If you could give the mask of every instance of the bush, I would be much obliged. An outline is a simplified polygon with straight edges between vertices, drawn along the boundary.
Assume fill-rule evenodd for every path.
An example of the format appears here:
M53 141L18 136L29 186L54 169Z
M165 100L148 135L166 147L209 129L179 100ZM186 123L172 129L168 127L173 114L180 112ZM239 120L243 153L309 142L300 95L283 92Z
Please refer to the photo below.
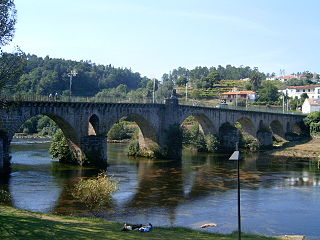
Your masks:
M129 139L131 137L129 133L130 133L130 129L122 122L121 122L114 124L108 133L108 139L113 140L118 140Z
M110 180L113 178L107 176L106 173L100 173L97 177L86 179L82 179L77 183L76 183L72 192L72 196L77 199L91 209L91 210L97 208L107 205L110 201L111 197L111 194L118 190L118 182Z
M139 156L140 154L140 148L139 141L137 140L130 142L128 153L129 156Z
M206 147L208 152L212 152L213 153L217 151L219 147L220 143L220 142L217 136L212 134L207 134L209 135L205 136L206 143Z
M66 162L73 162L71 161L75 159L75 157L72 151L70 149L67 140L64 135L61 129L60 129L54 134L52 142L49 149L49 153L53 156L52 157L60 160Z
M199 152L214 152L218 149L219 143L218 138L210 133L208 136L204 136L204 135L200 130L199 124L193 126L190 130L186 128L183 128L183 144L184 146L188 146L198 151Z
M245 148L249 150L254 152L259 150L260 148L260 144L258 140L254 138L250 138L248 139L247 140L245 146Z
M11 202L11 197L10 193L4 190L0 190L0 204L7 204Z

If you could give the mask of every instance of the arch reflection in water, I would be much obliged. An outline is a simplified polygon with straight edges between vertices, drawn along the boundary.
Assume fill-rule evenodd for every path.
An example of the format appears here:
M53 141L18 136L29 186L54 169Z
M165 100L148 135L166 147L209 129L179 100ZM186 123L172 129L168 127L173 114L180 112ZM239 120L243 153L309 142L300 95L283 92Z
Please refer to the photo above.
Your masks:
M206 222L216 222L218 226L208 231L222 232L233 232L236 228L236 208L235 204L236 193L236 172L232 163L228 162L224 156L195 153L184 151L182 165L175 165L170 162L162 162L143 159L129 159L126 155L126 144L109 144L109 163L108 174L119 180L120 191L113 195L113 200L109 207L96 214L108 220L134 222L151 222L157 226L186 226L196 228ZM241 165L243 230L270 235L281 235L289 232L314 236L320 236L320 231L315 220L319 215L318 201L320 197L319 178L319 171L316 164L312 164L311 160L279 158L254 154L246 155ZM93 169L68 167L57 163L52 164L49 156L43 156L44 164L26 165L14 159L13 174L9 180L9 189L13 198L13 203L17 208L19 200L24 200L27 210L37 198L31 199L41 194L46 196L53 202L42 202L40 211L79 215L92 215L89 211L82 206L76 203L70 194L69 190L80 176L92 176L99 173ZM47 193L34 187L38 178L38 185L46 186ZM37 145L33 144L34 155L42 155L41 151L36 150ZM34 195L29 194L25 189L35 191ZM13 151L13 159L17 156L17 152ZM56 189L60 190L60 195L55 194ZM24 189L18 186L23 183ZM311 223L306 226L305 222Z

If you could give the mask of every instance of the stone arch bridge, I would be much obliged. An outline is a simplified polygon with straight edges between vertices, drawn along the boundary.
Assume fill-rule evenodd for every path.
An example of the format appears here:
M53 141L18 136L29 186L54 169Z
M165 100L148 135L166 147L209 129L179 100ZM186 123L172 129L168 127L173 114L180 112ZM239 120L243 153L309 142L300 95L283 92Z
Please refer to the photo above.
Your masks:
M274 134L284 138L291 133L299 133L299 125L305 116L282 113L259 112L251 111L181 105L176 103L158 104L116 103L63 102L45 101L0 101L0 170L6 168L10 163L9 149L12 138L24 122L32 117L40 114L48 116L61 128L77 158L78 164L90 163L96 165L105 165L107 161L107 153L106 135L110 128L123 117L127 117L136 122L140 128L139 145L142 150L152 152L170 148L167 143L167 132L171 125L180 124L189 116L194 116L201 126L204 134L217 134L226 148L232 151L238 138L237 129L223 127L227 125L233 126L236 122L240 123L243 131L257 139L264 146L272 144L272 138ZM170 153L167 157L172 158L181 158L182 143L180 148Z

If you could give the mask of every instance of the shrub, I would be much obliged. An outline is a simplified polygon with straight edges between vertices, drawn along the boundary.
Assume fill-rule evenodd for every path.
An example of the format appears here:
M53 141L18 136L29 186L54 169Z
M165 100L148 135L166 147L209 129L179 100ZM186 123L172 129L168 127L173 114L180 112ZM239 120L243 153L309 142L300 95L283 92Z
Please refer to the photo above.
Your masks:
M208 152L212 152L213 153L217 151L219 147L220 143L220 142L217 136L212 134L207 134L209 135L205 136L206 143L206 147Z
M10 203L11 199L11 197L10 193L4 190L0 190L0 204L6 204Z
M91 210L97 208L107 205L110 201L111 197L111 194L118 190L118 182L110 180L113 178L107 176L106 173L100 173L97 177L86 179L81 178L79 182L75 184L74 188L72 191L72 196L77 199L91 209Z
M61 129L60 129L54 134L52 142L49 149L49 153L53 156L51 157L64 161L69 162L74 159L75 159L73 152L70 149L67 140L64 135Z
M129 133L130 131L128 127L122 122L121 122L114 124L108 133L108 138L111 140L118 140L129 139L130 137Z
M128 155L131 156L139 156L140 154L140 147L139 142L140 141L136 140L131 142L130 143L128 151Z

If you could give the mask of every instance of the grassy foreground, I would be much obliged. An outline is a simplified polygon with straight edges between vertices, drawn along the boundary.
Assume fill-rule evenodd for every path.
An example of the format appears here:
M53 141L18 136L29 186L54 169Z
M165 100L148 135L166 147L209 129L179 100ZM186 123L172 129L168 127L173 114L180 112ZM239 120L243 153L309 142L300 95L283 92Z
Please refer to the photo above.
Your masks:
M204 239L221 240L238 239L236 234L227 235L210 233L183 228L167 228L155 227L151 232L143 233L134 231L128 232L124 232L120 231L122 227L122 223L109 222L99 219L95 219L71 217L35 213L0 205L0 240L14 240L19 239L23 240L32 239L47 240L52 239L56 240L63 239L73 240L72 239L80 240L119 239L167 239L199 240ZM251 240L270 240L275 238L254 235L244 234L242 239Z

